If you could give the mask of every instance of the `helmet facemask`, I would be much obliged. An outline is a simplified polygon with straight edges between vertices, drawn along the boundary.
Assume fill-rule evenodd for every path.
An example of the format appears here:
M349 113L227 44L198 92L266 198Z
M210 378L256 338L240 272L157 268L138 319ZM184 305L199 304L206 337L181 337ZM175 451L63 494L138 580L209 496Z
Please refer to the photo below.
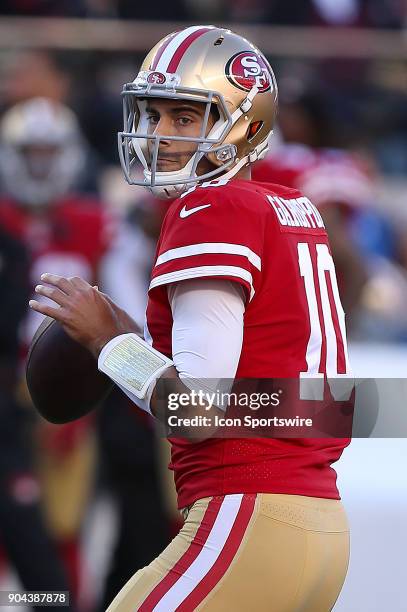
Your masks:
M140 185L149 188L156 196L166 198L176 197L198 182L212 179L222 174L236 161L236 147L232 144L225 144L224 140L233 125L233 119L222 96L218 92L188 88L176 87L170 89L157 85L140 86L135 83L125 85L123 93L123 107L124 129L119 135L119 157L128 184ZM201 103L205 105L200 134L196 137L185 136L155 135L148 131L147 101L155 98L175 100ZM186 164L179 170L169 172L157 171L157 162L161 141L183 141L196 144L196 149ZM214 169L203 174L197 174L199 162L209 155ZM212 105L216 105L219 117L209 131L209 122ZM142 163L144 180L140 179L137 166L137 159Z

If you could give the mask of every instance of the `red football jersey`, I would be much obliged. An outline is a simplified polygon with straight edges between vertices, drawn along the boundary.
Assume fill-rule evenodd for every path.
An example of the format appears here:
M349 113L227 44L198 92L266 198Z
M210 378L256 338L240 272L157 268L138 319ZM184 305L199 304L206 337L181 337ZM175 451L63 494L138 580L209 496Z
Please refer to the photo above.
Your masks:
M25 244L30 254L31 264L30 276L33 285L40 283L40 275L46 271L64 276L79 276L90 282L96 281L97 267L102 256L106 251L112 239L113 225L110 217L99 202L87 197L71 195L43 211L36 211L22 207L9 198L0 199L0 224ZM42 318L39 313L29 309L22 336L25 344L29 343ZM36 294L35 299L42 299Z
M312 377L324 372L333 376L349 372L343 309L339 300L334 267L322 218L311 202L298 191L277 185L240 180L224 181L209 182L193 189L171 204L163 223L150 285L146 324L154 347L168 356L172 356L171 336L172 316L167 294L167 284L190 278L225 278L237 282L244 287L247 296L242 349L236 378ZM296 438L208 439L197 443L171 437L172 453L170 468L174 470L179 507L190 506L196 499L217 495L260 492L294 494L339 499L335 471L330 465L338 460L350 438Z

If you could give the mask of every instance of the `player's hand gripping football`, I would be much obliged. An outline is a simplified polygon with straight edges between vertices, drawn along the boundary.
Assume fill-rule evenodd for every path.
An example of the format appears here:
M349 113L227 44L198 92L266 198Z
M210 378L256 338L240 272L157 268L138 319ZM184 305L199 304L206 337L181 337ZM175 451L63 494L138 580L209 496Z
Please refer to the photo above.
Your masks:
M132 332L141 335L141 331L133 319L123 310L119 307L105 294L79 277L73 277L67 278L52 274L46 273L41 275L41 279L45 284L36 285L35 292L47 297L54 301L58 306L54 306L35 300L30 300L29 306L34 310L55 319L59 322L70 337L85 347L97 358L104 345L115 336L125 333Z

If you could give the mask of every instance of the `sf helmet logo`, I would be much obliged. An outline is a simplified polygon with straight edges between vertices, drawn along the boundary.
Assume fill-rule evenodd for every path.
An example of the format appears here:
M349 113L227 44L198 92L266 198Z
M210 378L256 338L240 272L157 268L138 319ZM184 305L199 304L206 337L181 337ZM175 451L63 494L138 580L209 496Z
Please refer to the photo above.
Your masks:
M154 71L150 73L147 78L147 82L149 83L156 84L161 84L165 83L166 79L166 77L163 73Z
M264 58L253 52L248 51L244 52L240 52L230 58L225 67L225 72L228 79L232 84L246 91L250 91L254 85L257 85L259 92L267 92L272 86L272 82L268 66Z

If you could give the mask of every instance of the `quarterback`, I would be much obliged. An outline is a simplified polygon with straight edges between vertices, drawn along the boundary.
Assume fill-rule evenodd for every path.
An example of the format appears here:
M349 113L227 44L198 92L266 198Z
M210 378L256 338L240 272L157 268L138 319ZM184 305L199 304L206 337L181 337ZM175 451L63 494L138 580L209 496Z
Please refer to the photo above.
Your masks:
M69 334L93 353L100 367L139 407L162 420L169 393L185 394L199 387L213 393L213 380L290 378L300 381L346 376L349 372L344 315L338 292L334 264L322 219L312 202L295 189L251 181L251 165L265 155L277 108L277 85L270 64L253 44L231 31L212 26L196 26L168 35L150 51L134 81L124 86L124 129L119 134L119 154L127 182L149 188L154 195L171 200L161 229L149 291L144 334L133 333L124 313L105 295L78 277L65 278L45 273L35 291L52 299L58 307L31 302L31 308L59 320ZM336 474L332 466L349 442L350 438L224 438L203 426L198 440L170 436L172 451L170 467L174 474L179 506L185 520L181 531L159 557L135 574L112 601L108 612L218 610L285 612L329 612L336 602L346 575L349 556L349 526L336 484ZM176 414L186 419L199 413L192 403L183 402ZM223 415L224 405L211 407Z

